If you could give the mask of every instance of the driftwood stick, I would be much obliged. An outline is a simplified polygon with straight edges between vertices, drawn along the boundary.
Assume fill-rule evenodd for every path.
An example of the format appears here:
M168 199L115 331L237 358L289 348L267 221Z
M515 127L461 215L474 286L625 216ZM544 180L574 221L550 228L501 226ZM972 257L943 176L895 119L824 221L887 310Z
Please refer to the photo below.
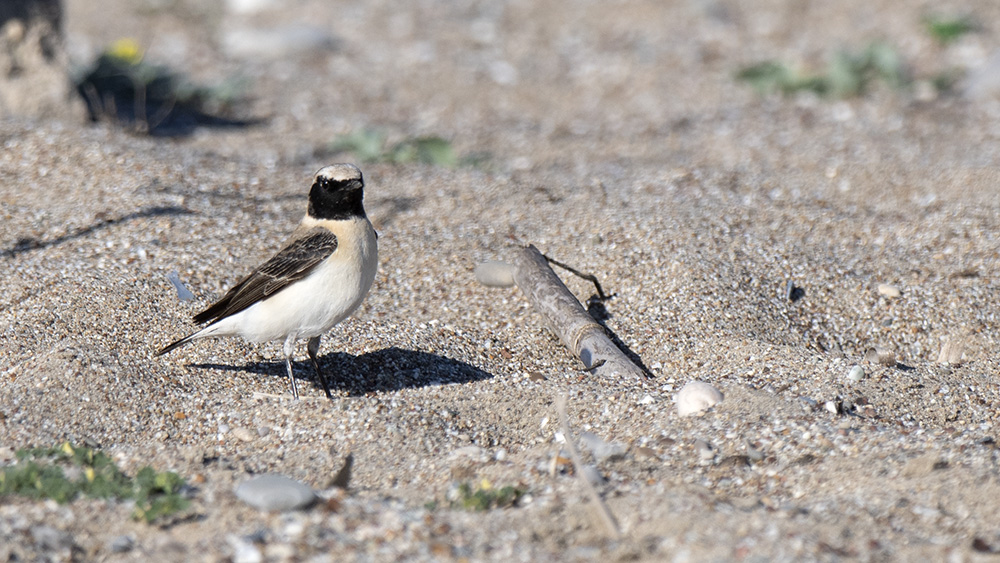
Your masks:
M594 320L548 265L548 260L532 245L527 245L518 251L515 257L513 268L514 281L535 308L542 314L550 328L557 334L563 344L579 357L587 369L598 375L632 375L643 378L646 374L627 357L608 337L603 327Z

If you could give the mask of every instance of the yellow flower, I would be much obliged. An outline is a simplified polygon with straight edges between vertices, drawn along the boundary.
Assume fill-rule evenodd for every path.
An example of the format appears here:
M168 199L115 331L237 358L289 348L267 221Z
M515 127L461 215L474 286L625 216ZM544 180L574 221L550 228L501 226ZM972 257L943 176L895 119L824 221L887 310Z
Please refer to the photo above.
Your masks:
M129 38L121 38L112 43L104 53L109 56L116 59L125 64L136 65L140 63L144 55L142 48L136 40Z

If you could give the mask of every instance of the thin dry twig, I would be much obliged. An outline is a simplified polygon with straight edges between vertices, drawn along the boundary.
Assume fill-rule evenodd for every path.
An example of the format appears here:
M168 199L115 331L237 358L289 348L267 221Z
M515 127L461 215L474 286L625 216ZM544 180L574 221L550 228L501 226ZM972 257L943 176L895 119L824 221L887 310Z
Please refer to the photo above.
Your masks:
M584 475L582 459L577 449L571 433L566 412L567 398L565 394L561 394L556 397L555 403L560 419L560 425L565 437L567 446L578 480L584 488L593 503L597 508L603 523L612 537L617 539L622 535L616 519L598 492Z
M593 283L601 301L605 301L612 297L605 294L596 276L592 274L583 273L565 264L555 260L546 255L542 254L548 263L553 264L572 273L581 278L589 281Z

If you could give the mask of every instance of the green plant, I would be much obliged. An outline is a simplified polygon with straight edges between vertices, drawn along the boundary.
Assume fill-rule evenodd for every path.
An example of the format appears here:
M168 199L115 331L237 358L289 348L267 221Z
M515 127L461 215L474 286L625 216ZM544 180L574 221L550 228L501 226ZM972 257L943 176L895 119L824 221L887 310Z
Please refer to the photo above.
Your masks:
M386 146L386 137L382 132L372 129L362 129L339 137L328 146L330 152L351 152L359 161L367 163L381 162L395 164L419 163L452 168L458 166L460 162L450 142L438 136L428 136L405 139L389 147Z
M760 94L765 94L777 91L787 95L799 91L812 91L818 94L825 94L825 84L822 77L814 75L807 75L795 70L784 64L774 61L765 61L742 69L736 74L737 79L747 82Z
M516 506L521 497L525 494L526 490L510 486L495 489L487 480L483 480L475 489L469 483L463 483L458 486L456 499L452 502L452 506L460 507L467 510L484 511L496 508L503 508Z
M952 17L936 15L924 17L923 22L929 34L942 45L946 45L955 41L966 34L976 30L976 26L971 17L965 16Z
M186 482L173 472L158 473L148 466L141 469L133 480L121 472L110 457L100 451L85 447L75 447L67 442L58 447L22 449L16 452L17 463L4 468L0 474L0 495L20 495L35 499L53 499L60 503L68 503L81 496L92 498L136 501L132 518L150 523L160 518L185 510L190 502L180 494Z
M819 95L846 98L863 94L875 80L881 80L893 88L899 89L907 86L909 82L903 62L895 49L883 43L874 43L859 52L841 51L832 57L825 71L820 74L811 74L791 69L788 65L774 61L765 61L742 69L736 75L737 79L748 83L760 94L779 92L786 95L802 91L810 91Z

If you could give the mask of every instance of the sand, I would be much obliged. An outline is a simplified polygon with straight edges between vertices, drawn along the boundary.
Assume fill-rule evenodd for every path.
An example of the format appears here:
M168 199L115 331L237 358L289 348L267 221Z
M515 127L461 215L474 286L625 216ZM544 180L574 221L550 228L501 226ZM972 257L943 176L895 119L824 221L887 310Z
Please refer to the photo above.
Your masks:
M389 3L265 2L261 12L240 14L191 2L69 1L65 21L69 58L82 63L119 36L140 38L148 60L167 62L203 84L244 76L252 101L244 110L267 121L251 128L201 129L182 139L149 138L109 124L9 116L0 121L0 263L0 463L11 463L15 449L69 442L99 446L130 475L146 464L180 473L190 484L191 509L156 526L132 521L127 503L83 500L64 505L9 496L0 501L0 557L56 560L566 560L976 560L1000 549L996 351L1000 215L998 97L927 92L929 77L952 68L970 77L985 67L1000 37L1000 6L983 0L940 10L972 14L981 26L952 46L940 46L924 30L924 10L903 2L629 2ZM302 401L291 401L279 344L252 345L235 339L200 342L159 358L154 351L194 328L189 319L278 248L303 213L311 175L324 164L355 158L327 149L338 136L369 127L385 131L389 143L433 134L449 140L460 155L480 155L477 166L365 163L366 207L380 235L380 272L362 310L323 339L322 364L331 375L335 401L325 399L301 345L295 362ZM517 289L479 286L472 271L482 260L507 260L518 242L531 242L551 257L598 276L609 293L606 325L656 376L649 379L597 378L562 346ZM818 70L839 49L861 50L875 40L894 45L919 87L898 91L877 82L864 96L837 101L808 94L759 96L733 76L743 66L771 58ZM312 486L325 501L304 512L262 513L235 498L234 486L264 472L286 475ZM598 520L565 450L565 439L576 439L622 532L616 538ZM518 506L476 512L452 506L459 483L524 490ZM680 417L673 396L693 379L718 387L725 400L698 416ZM281 47L256 53L226 35L273 30L292 30ZM586 431L625 452L599 457L579 440ZM355 462L347 491L330 486L349 452ZM554 400L567 394L571 437L560 428ZM182 302L166 277L175 271L196 297ZM585 281L560 273L581 301L594 293ZM890 367L865 356L873 347L896 356ZM953 363L937 361L947 343Z

